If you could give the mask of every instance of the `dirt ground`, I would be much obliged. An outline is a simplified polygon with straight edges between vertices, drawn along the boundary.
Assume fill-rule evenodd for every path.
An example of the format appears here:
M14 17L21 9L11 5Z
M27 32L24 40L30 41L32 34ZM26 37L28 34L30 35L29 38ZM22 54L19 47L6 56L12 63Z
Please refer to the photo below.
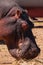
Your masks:
M13 57L11 56L8 50L6 45L2 44L0 44L0 65L43 65L43 22L36 22L35 20L31 20L34 22L34 26L40 26L40 28L33 28L32 31L35 37L36 42L39 47L41 51L39 55L35 58L31 60L22 59L18 61ZM43 19L43 18L42 17L42 19ZM42 26L42 27L41 28L41 26Z

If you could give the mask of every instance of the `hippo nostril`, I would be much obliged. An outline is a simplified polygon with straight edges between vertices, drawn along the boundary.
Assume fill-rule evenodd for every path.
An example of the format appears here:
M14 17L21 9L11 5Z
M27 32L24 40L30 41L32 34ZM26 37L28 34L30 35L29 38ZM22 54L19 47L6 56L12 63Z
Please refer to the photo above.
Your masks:
M33 59L34 57L35 59L36 55L37 57L40 52L40 48L33 50Z
M22 26L23 30L26 30L28 27L29 26L25 23L22 23Z

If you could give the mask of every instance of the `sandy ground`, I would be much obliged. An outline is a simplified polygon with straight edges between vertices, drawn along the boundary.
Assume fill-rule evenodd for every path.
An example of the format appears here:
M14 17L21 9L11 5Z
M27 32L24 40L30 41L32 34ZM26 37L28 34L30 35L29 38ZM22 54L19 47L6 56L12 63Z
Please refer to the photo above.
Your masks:
M2 44L2 46L0 43L0 65L43 65L43 28L33 28L32 31L35 37L35 39L37 43L37 44L41 50L40 54L35 58L31 60L28 60L22 59L18 61L10 55L10 54L8 50L6 45ZM43 26L43 22L35 22L34 25L37 26Z

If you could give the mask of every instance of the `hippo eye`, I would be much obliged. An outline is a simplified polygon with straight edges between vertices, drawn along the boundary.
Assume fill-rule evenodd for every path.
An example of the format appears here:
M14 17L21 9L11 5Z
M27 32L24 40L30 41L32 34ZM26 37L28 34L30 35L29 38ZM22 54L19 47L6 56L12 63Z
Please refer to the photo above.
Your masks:
M19 9L18 11L17 9L17 15L21 14L20 13Z

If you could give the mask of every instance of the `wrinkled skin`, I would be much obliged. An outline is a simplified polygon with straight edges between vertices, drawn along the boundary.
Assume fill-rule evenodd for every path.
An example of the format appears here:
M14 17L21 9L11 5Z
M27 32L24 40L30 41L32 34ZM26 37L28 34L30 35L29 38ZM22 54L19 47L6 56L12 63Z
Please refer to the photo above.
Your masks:
M8 49L12 56L20 59L21 58L25 58L23 57L30 59L36 57L40 51L40 50L36 44L35 45L35 41L34 43L31 37L32 37L32 33L31 35L30 33L33 26L32 22L29 21L27 12L16 3L15 0L0 0L0 40L4 40L8 48Z

